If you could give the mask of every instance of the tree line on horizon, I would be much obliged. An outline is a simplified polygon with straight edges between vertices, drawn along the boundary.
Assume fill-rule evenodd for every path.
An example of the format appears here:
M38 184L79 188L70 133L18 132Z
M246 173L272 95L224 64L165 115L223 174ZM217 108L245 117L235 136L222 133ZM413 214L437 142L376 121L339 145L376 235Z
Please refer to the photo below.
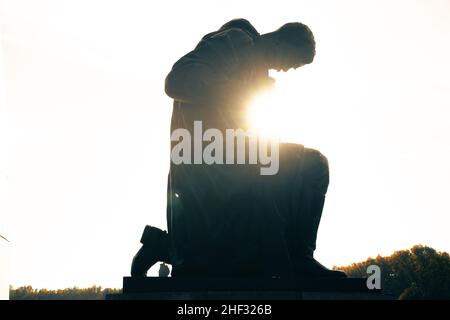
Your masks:
M365 262L354 263L348 266L334 268L345 271L349 277L368 277L367 268L371 265L378 265L381 270L381 285L384 293L401 300L420 299L450 299L450 255L446 252L439 252L429 246L415 245L411 249L396 251L391 256L378 256L374 258L368 258ZM93 286L89 288L78 288L78 287L54 290L42 289L35 289L30 286L25 286L15 289L10 286L10 300L103 300L106 294L116 294L121 293L122 289L110 288L103 288L99 286Z
M77 287L53 290L45 289L35 289L31 286L23 286L16 289L10 287L10 300L104 300L107 294L118 294L122 292L122 289L110 288L104 288L95 285L88 288L79 288Z
M442 299L450 299L450 255L446 252L439 252L430 247L419 245L415 245L411 249L395 251L392 255L384 257L379 255L375 258L368 258L365 262L354 263L345 267L333 267L346 272L349 277L368 277L367 270L368 266L373 265L379 266L381 271L381 287L384 293L401 300L419 300Z

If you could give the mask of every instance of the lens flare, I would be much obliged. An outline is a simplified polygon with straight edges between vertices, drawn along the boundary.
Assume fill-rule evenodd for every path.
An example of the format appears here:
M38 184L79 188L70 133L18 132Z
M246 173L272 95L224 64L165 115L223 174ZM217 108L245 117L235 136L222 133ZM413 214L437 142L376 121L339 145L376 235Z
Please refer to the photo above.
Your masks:
M281 134L280 128L281 118L281 112L277 111L277 99L275 90L263 92L254 97L248 107L247 119L250 131L259 136L269 138L280 138Z
M337 108L329 108L334 104L333 95L321 87L319 80L314 81L313 74L307 74L303 76L287 72L286 74L276 73L275 77L277 82L275 88L269 91L261 92L253 98L248 107L247 112L247 122L249 131L261 137L277 139L281 142L289 142L298 143L317 148L326 147L333 143L333 136L327 127L332 127L329 123L335 114Z

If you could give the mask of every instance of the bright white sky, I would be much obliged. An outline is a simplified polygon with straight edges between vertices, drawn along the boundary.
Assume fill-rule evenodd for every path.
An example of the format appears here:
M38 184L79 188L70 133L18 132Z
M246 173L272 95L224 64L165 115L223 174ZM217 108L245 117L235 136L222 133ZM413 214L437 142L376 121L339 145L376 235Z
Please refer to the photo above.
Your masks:
M400 1L227 1L227 5L204 1L46 1L2 0L0 22L4 66L0 65L0 77L4 75L7 104L0 99L0 232L10 239L10 256L1 257L0 264L10 261L10 283L15 287L29 284L37 287L56 288L97 285L121 287L122 276L128 275L131 259L139 247L139 239L145 223L166 228L165 215L166 176L169 162L169 126L172 101L163 93L163 80L174 62L194 47L201 37L232 18L245 17L262 33L274 30L285 22L300 21L309 25L317 39L317 56L313 64L277 77L277 91L284 96L279 113L285 139L320 149L331 161L331 182L319 234L317 258L327 266L347 264L421 243L450 252L449 218L450 165L450 3L444 0ZM5 96L4 88L0 87L0 98Z

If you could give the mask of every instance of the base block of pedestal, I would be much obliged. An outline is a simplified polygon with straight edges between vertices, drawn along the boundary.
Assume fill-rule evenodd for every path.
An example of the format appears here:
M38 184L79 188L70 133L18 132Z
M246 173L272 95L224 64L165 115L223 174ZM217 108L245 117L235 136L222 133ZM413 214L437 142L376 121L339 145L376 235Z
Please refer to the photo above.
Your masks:
M365 278L350 278L334 279L318 278L314 279L304 278L284 279L276 278L172 278L144 277L140 278L130 277L125 277L123 281L123 294L108 295L105 299L114 300L348 300L368 300L391 299L391 297L376 289L368 289Z

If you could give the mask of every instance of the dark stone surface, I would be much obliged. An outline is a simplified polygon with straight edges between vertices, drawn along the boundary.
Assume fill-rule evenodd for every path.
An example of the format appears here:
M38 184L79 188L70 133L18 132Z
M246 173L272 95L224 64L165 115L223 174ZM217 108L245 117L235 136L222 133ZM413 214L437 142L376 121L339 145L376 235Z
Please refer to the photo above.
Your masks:
M363 292L372 291L367 288L366 279L360 278L324 279L325 278L311 279L296 278L292 279L268 278L266 279L238 278L176 278L144 277L140 278L124 277L123 282L123 293L130 293L164 292L197 291L307 291L311 292L328 291L353 292Z
M105 299L116 300L198 300L234 300L238 299L263 300L336 300L350 299L354 300L391 299L388 295L384 295L381 290L369 290L366 285L366 279L362 278L326 279L285 279L273 278L263 279L235 278L231 279L205 278L165 278L149 277L137 278L125 277L123 281L123 295L109 295Z

